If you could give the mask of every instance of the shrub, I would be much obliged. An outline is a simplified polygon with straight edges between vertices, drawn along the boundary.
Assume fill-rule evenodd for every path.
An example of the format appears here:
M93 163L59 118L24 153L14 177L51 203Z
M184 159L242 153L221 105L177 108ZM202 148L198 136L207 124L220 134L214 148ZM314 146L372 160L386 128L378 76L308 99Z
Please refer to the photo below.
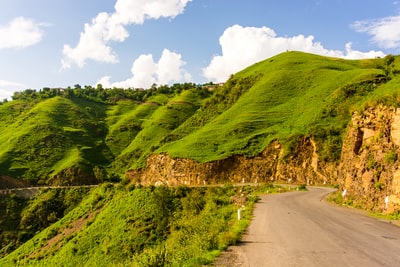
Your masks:
M388 164L392 164L396 162L398 158L398 157L397 153L393 150L392 150L387 153L386 153L384 158L386 163Z

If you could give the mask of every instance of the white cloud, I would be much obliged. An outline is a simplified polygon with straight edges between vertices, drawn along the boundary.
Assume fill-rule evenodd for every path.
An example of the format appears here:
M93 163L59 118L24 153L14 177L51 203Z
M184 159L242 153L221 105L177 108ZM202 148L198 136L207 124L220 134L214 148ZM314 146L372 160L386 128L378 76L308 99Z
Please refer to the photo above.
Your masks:
M124 81L116 82L110 82L111 77L107 76L100 79L96 84L101 84L106 88L111 88L115 87L120 88L150 88L153 83L160 84L168 84L174 82L181 82L190 81L191 77L190 74L182 68L186 63L181 59L181 55L177 53L169 51L168 49L164 49L158 62L154 62L153 56L151 54L139 56L133 63L131 70L132 77Z
M173 18L183 12L186 4L192 0L166 0L162 1L156 0L117 0L115 7L115 12L111 14L103 12L98 14L90 23L85 24L84 30L80 35L80 39L76 47L72 47L69 45L64 45L63 51L62 68L69 68L74 64L81 68L87 60L91 60L109 63L115 63L118 61L117 56L110 46L110 42L114 41L119 42L123 42L129 35L125 26L133 24L142 24L146 19Z
M338 55L338 57L340 57L348 59L362 59L369 58L384 57L385 55L385 53L381 51L377 51L373 50L366 52L359 51L357 50L353 50L351 46L352 46L352 43L350 42L348 43L347 43L345 47L346 49L346 53L342 55Z
M142 24L145 19L158 19L162 17L168 17L173 18L182 13L187 3L192 0L162 0L164 1L156 0L138 0L134 1L130 0L118 0L115 5L116 12L113 14L121 24L125 25L132 24Z
M25 85L15 82L3 80L0 80L0 101L7 98L8 100L13 95L15 91L21 91L27 88Z
M351 49L351 43L346 44L346 52L325 49L321 43L315 42L313 36L309 36L299 35L291 37L278 37L274 30L267 27L243 27L239 25L235 25L226 29L219 40L222 50L222 55L215 55L208 66L203 69L203 75L210 80L219 82L227 80L229 76L246 67L257 62L278 54L288 50L293 50L307 52L321 55L353 59L358 58L367 58L379 56L384 56L383 52L372 51L365 53Z
M360 32L364 32L372 36L372 41L381 47L386 49L395 48L400 48L400 15L398 16L394 16L373 20L358 21L352 24L352 26L356 31Z
M37 23L30 19L22 17L17 17L4 26L0 26L0 49L13 48L23 48L34 45L42 40L44 34L41 28L44 24Z

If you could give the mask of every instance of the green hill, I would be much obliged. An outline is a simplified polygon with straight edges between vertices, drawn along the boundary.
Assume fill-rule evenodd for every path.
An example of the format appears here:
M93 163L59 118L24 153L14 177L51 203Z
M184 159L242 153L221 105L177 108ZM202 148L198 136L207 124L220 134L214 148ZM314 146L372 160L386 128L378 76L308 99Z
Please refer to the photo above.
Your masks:
M311 136L320 141L320 155L327 160L336 160L340 154L341 136L350 118L351 113L367 100L395 94L400 80L397 76L391 80L385 73L383 59L353 61L319 56L296 52L287 52L252 66L236 74L206 102L204 109L199 110L189 121L176 130L177 140L162 147L158 152L166 152L175 157L191 158L203 162L221 159L233 154L241 154L253 156L261 152L271 141L276 139L283 143L290 144L291 137L298 135ZM335 143L335 147L328 146Z
M114 181L123 178L126 171L143 167L147 157L153 153L166 153L173 157L190 158L200 162L219 160L234 154L253 156L261 152L273 140L279 140L286 148L286 154L290 154L291 143L298 136L310 136L317 141L320 158L327 161L336 161L340 154L342 135L353 111L378 101L394 101L399 82L399 57L389 56L383 59L349 60L330 58L299 52L286 52L256 64L232 76L223 86L213 85L198 86L193 84L162 86L145 91L85 87L69 88L63 90L45 88L38 92L28 90L15 94L15 100L0 105L0 175L4 177L20 178L35 184L79 184L96 183L106 180Z
M257 156L274 141L278 141L284 149L275 160L286 162L295 154L296 142L302 137L310 137L315 142L319 160L331 163L339 162L343 138L352 115L356 110L360 115L367 108L381 104L399 107L400 57L394 56L364 60L348 60L324 57L300 52L286 52L258 63L234 75L223 86L213 84L197 85L189 83L155 87L146 90L93 88L89 86L60 89L44 88L40 91L28 90L14 94L12 101L3 101L0 106L0 187L46 184L58 185L101 184L95 188L61 188L44 190L37 196L29 200L14 195L6 196L0 194L0 206L7 216L0 217L0 256L0 266L54 266L201 266L209 263L223 249L237 240L249 221L255 191L248 186L236 188L231 185L220 187L146 187L130 184L124 175L130 170L145 168L147 158L153 154L166 153L173 159L184 158L204 163L227 159L232 155ZM243 222L236 220L237 209L245 205ZM388 165L397 160L397 154L392 150ZM273 192L276 188L264 185L259 190ZM369 168L378 166L372 157ZM378 191L383 187L382 183L374 183Z
M28 205L23 201L14 198L16 209L21 210L21 227L23 231L38 230L35 226L48 223L47 217L57 218L56 214L46 214L45 205L52 205L54 210L58 209L67 214L46 228L27 241L14 251L6 255L2 255L7 248L0 249L0 266L145 266L199 266L210 263L219 251L236 242L249 222L251 207L255 200L254 191L247 186L240 192L232 186L201 188L178 187L174 188L162 187L116 187L110 184L103 184L87 193L82 190L73 189L54 192L49 190L42 193ZM241 222L237 220L237 210L239 205L246 204ZM75 194L75 199L79 199L80 203L65 203L72 200L66 196ZM33 229L26 229L27 222L35 223ZM248 200L243 202L231 203L234 198ZM266 187L262 190L276 191L274 187ZM0 208L5 204L0 194ZM67 206L61 210L62 205Z
M90 176L91 164L106 164L112 159L109 155L108 150L103 141L106 131L105 125L98 121L104 118L104 114L95 114L95 111L105 109L98 104L56 96L52 98L39 101L24 101L18 100L7 103L0 106L0 116L8 118L3 123L0 135L0 171L1 175L27 179L32 183L45 184L52 183L54 176L61 175L59 183L63 183L63 179L67 179L69 183L95 182ZM76 181L72 174L67 177L61 174L68 170L78 170L84 180Z

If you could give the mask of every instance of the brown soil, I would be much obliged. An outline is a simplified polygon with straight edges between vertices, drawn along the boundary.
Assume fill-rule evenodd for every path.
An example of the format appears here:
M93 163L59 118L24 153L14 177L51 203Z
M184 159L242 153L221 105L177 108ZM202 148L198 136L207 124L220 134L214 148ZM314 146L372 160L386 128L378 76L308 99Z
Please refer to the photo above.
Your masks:
M29 183L21 179L17 179L7 176L0 176L0 189L5 189L20 188L29 187Z
M222 253L214 262L212 266L217 267L247 267L246 262L244 258L244 255L242 254L239 246L230 246L227 250Z
M100 211L102 209L99 209L94 212L90 213L87 217L78 219L74 222L73 222L72 226L67 228L63 229L61 233L59 233L55 236L48 240L47 242L40 250L37 254L32 254L28 257L31 258L35 258L44 254L52 248L56 246L61 246L62 244L62 240L75 233L79 231L84 227L87 222L92 220Z

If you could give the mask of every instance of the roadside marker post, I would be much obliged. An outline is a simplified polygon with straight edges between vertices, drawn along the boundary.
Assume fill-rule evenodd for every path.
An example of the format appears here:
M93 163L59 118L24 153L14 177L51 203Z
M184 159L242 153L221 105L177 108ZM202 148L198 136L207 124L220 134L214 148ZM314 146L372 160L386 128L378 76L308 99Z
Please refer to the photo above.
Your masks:
M386 196L385 199L385 209L389 208L388 207L389 200L389 196Z
M344 189L343 193L342 191L342 197L345 197L347 192L347 189Z
M242 216L241 209L240 207L238 210L238 214L237 212L238 216L238 220L241 220Z

